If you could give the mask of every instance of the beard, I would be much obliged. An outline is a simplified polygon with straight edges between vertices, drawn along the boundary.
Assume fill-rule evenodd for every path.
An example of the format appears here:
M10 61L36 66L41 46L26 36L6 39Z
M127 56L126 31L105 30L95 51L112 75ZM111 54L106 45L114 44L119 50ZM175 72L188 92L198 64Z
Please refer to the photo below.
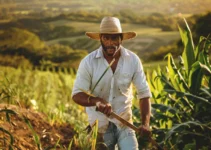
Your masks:
M114 56L117 51L119 48L119 46L106 46L102 43L104 42L101 42L102 47L105 53L109 56ZM109 53L108 49L109 50L113 50L113 53Z

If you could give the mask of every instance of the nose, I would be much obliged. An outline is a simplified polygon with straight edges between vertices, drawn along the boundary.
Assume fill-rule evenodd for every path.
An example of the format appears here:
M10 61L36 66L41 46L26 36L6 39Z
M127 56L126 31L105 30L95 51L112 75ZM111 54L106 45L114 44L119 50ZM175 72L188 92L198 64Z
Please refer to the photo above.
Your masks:
M112 45L113 45L114 41L110 38L109 39L107 42L107 44Z

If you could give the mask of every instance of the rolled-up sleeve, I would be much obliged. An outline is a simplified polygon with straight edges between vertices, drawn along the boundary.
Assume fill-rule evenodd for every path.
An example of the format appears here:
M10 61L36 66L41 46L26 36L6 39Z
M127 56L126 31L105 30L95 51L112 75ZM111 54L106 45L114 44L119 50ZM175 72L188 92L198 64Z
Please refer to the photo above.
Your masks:
M149 86L147 82L145 74L143 68L142 64L139 58L137 58L135 64L136 62L135 72L133 78L133 83L136 88L137 92L137 98L140 99L148 97L152 97L151 92L149 88Z
M89 91L91 86L91 74L90 65L89 65L87 60L86 59L85 57L81 62L78 69L76 77L72 91L72 96L73 96L78 93L81 92L83 92L83 90L85 91Z

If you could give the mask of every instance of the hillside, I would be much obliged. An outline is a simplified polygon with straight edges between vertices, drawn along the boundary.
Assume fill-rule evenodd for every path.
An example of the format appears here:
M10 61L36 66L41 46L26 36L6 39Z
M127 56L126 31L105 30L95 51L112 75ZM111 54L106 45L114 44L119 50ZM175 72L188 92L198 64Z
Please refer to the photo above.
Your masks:
M6 0L8 1L0 0L0 7L1 11L5 13L7 11L17 14L24 14L37 12L44 11L49 11L54 12L54 15L58 13L64 12L83 11L90 11L109 12L113 13L122 10L126 11L129 10L134 10L135 13L140 14L149 14L153 12L156 12L168 14L175 14L179 13L188 14L196 14L210 10L211 4L210 0L199 1L201 0L170 0L172 1L161 0L157 1L153 0L115 0L117 1L109 0L85 0L87 1L81 0L47 0L43 1L37 0Z
M13 105L0 104L0 111L6 108L9 109L13 110L13 111L18 114L14 115L10 115L10 123L6 121L6 116L4 113L0 113L1 120L0 122L1 128L3 128L11 133L14 139L14 143L13 143L12 147L14 150L18 149L25 150L38 150L38 146L36 144L36 140L34 139L36 135L39 137L40 145L41 143L40 147L47 149L57 148L56 149L68 148L69 145L73 137L76 133L73 128L68 124L55 124L51 125L50 123L46 121L47 117L47 116L42 113L34 111L35 110L23 108ZM4 140L0 140L0 149L2 148L9 147L8 143L10 142L9 137L8 135L6 139L4 144ZM0 129L0 138L3 139L7 134L1 131ZM73 144L72 149L73 150L80 150L77 146ZM26 123L26 119L31 123L32 129L28 126L30 125ZM57 141L59 145L61 146L59 147L56 146Z
M23 0L12 0L6 1L0 0L0 52L4 61L0 63L1 64L11 64L11 66L17 66L14 60L24 60L20 57L24 56L27 60L23 61L23 64L29 64L30 67L35 65L38 66L43 65L52 67L56 66L77 68L79 62L87 53L96 49L101 44L97 41L91 40L86 37L84 33L87 31L98 31L100 20L107 15L117 16L121 20L123 31L136 31L138 36L135 39L123 42L123 46L137 53L140 58L145 61L160 60L169 52L174 52L176 57L181 54L181 48L177 48L179 37L178 24L181 18L179 17L178 13L182 13L182 16L188 18L187 20L191 28L196 22L196 20L204 14L196 14L198 13L205 12L210 9L211 1L205 0L203 3L196 0L189 0L184 2L179 0L163 1L165 0L155 1L152 0L146 1L129 0L126 4L126 0L119 1L105 0L98 1L94 0L83 1L79 0L70 1L64 0L61 1L55 0L38 1L38 0L27 1ZM42 48L36 49L37 45L34 39L37 39L42 42ZM22 38L21 34L26 34L27 32L30 38ZM21 55L14 59L10 59L13 54ZM18 32L14 32L10 31L10 28L17 28ZM10 36L15 37L15 40L11 41ZM200 30L200 24L195 30ZM205 33L209 33L208 30L204 30ZM10 55L7 57L4 55ZM207 29L206 27L202 29Z
M177 31L168 31L164 32L159 28L154 28L149 26L138 24L126 23L122 23L122 27L125 32L128 31L134 31L137 33L137 37L131 40L123 41L123 46L135 52L143 59L145 54L157 50L160 46L164 46L174 42L174 41L179 40L179 32ZM99 47L100 43L100 42L93 40L92 40L85 36L85 31L81 34L77 36L72 36L54 39L45 41L47 45L51 45L60 43L61 44L68 45L73 48L77 49L77 48L89 50L87 51L90 52L94 50ZM99 23L87 22L72 21L64 20L56 20L58 21L49 22L48 24L56 26L70 26L79 30L79 31L83 31L85 26L87 31L98 31L99 29Z

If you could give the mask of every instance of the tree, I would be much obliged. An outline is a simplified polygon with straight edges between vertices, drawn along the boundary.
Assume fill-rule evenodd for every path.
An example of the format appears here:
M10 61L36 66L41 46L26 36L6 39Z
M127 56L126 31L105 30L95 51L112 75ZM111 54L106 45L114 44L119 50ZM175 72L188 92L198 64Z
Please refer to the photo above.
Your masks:
M44 48L45 44L45 43L40 40L38 36L33 33L26 30L21 29L17 28L11 28L3 32L0 36L0 49L3 50L8 49L12 49L25 48L30 50L31 51L40 49Z
M209 12L205 15L204 15L196 20L196 24L194 25L192 30L194 34L193 35L194 37L193 38L197 41L199 40L200 36L202 36L207 37L211 32L211 12Z

